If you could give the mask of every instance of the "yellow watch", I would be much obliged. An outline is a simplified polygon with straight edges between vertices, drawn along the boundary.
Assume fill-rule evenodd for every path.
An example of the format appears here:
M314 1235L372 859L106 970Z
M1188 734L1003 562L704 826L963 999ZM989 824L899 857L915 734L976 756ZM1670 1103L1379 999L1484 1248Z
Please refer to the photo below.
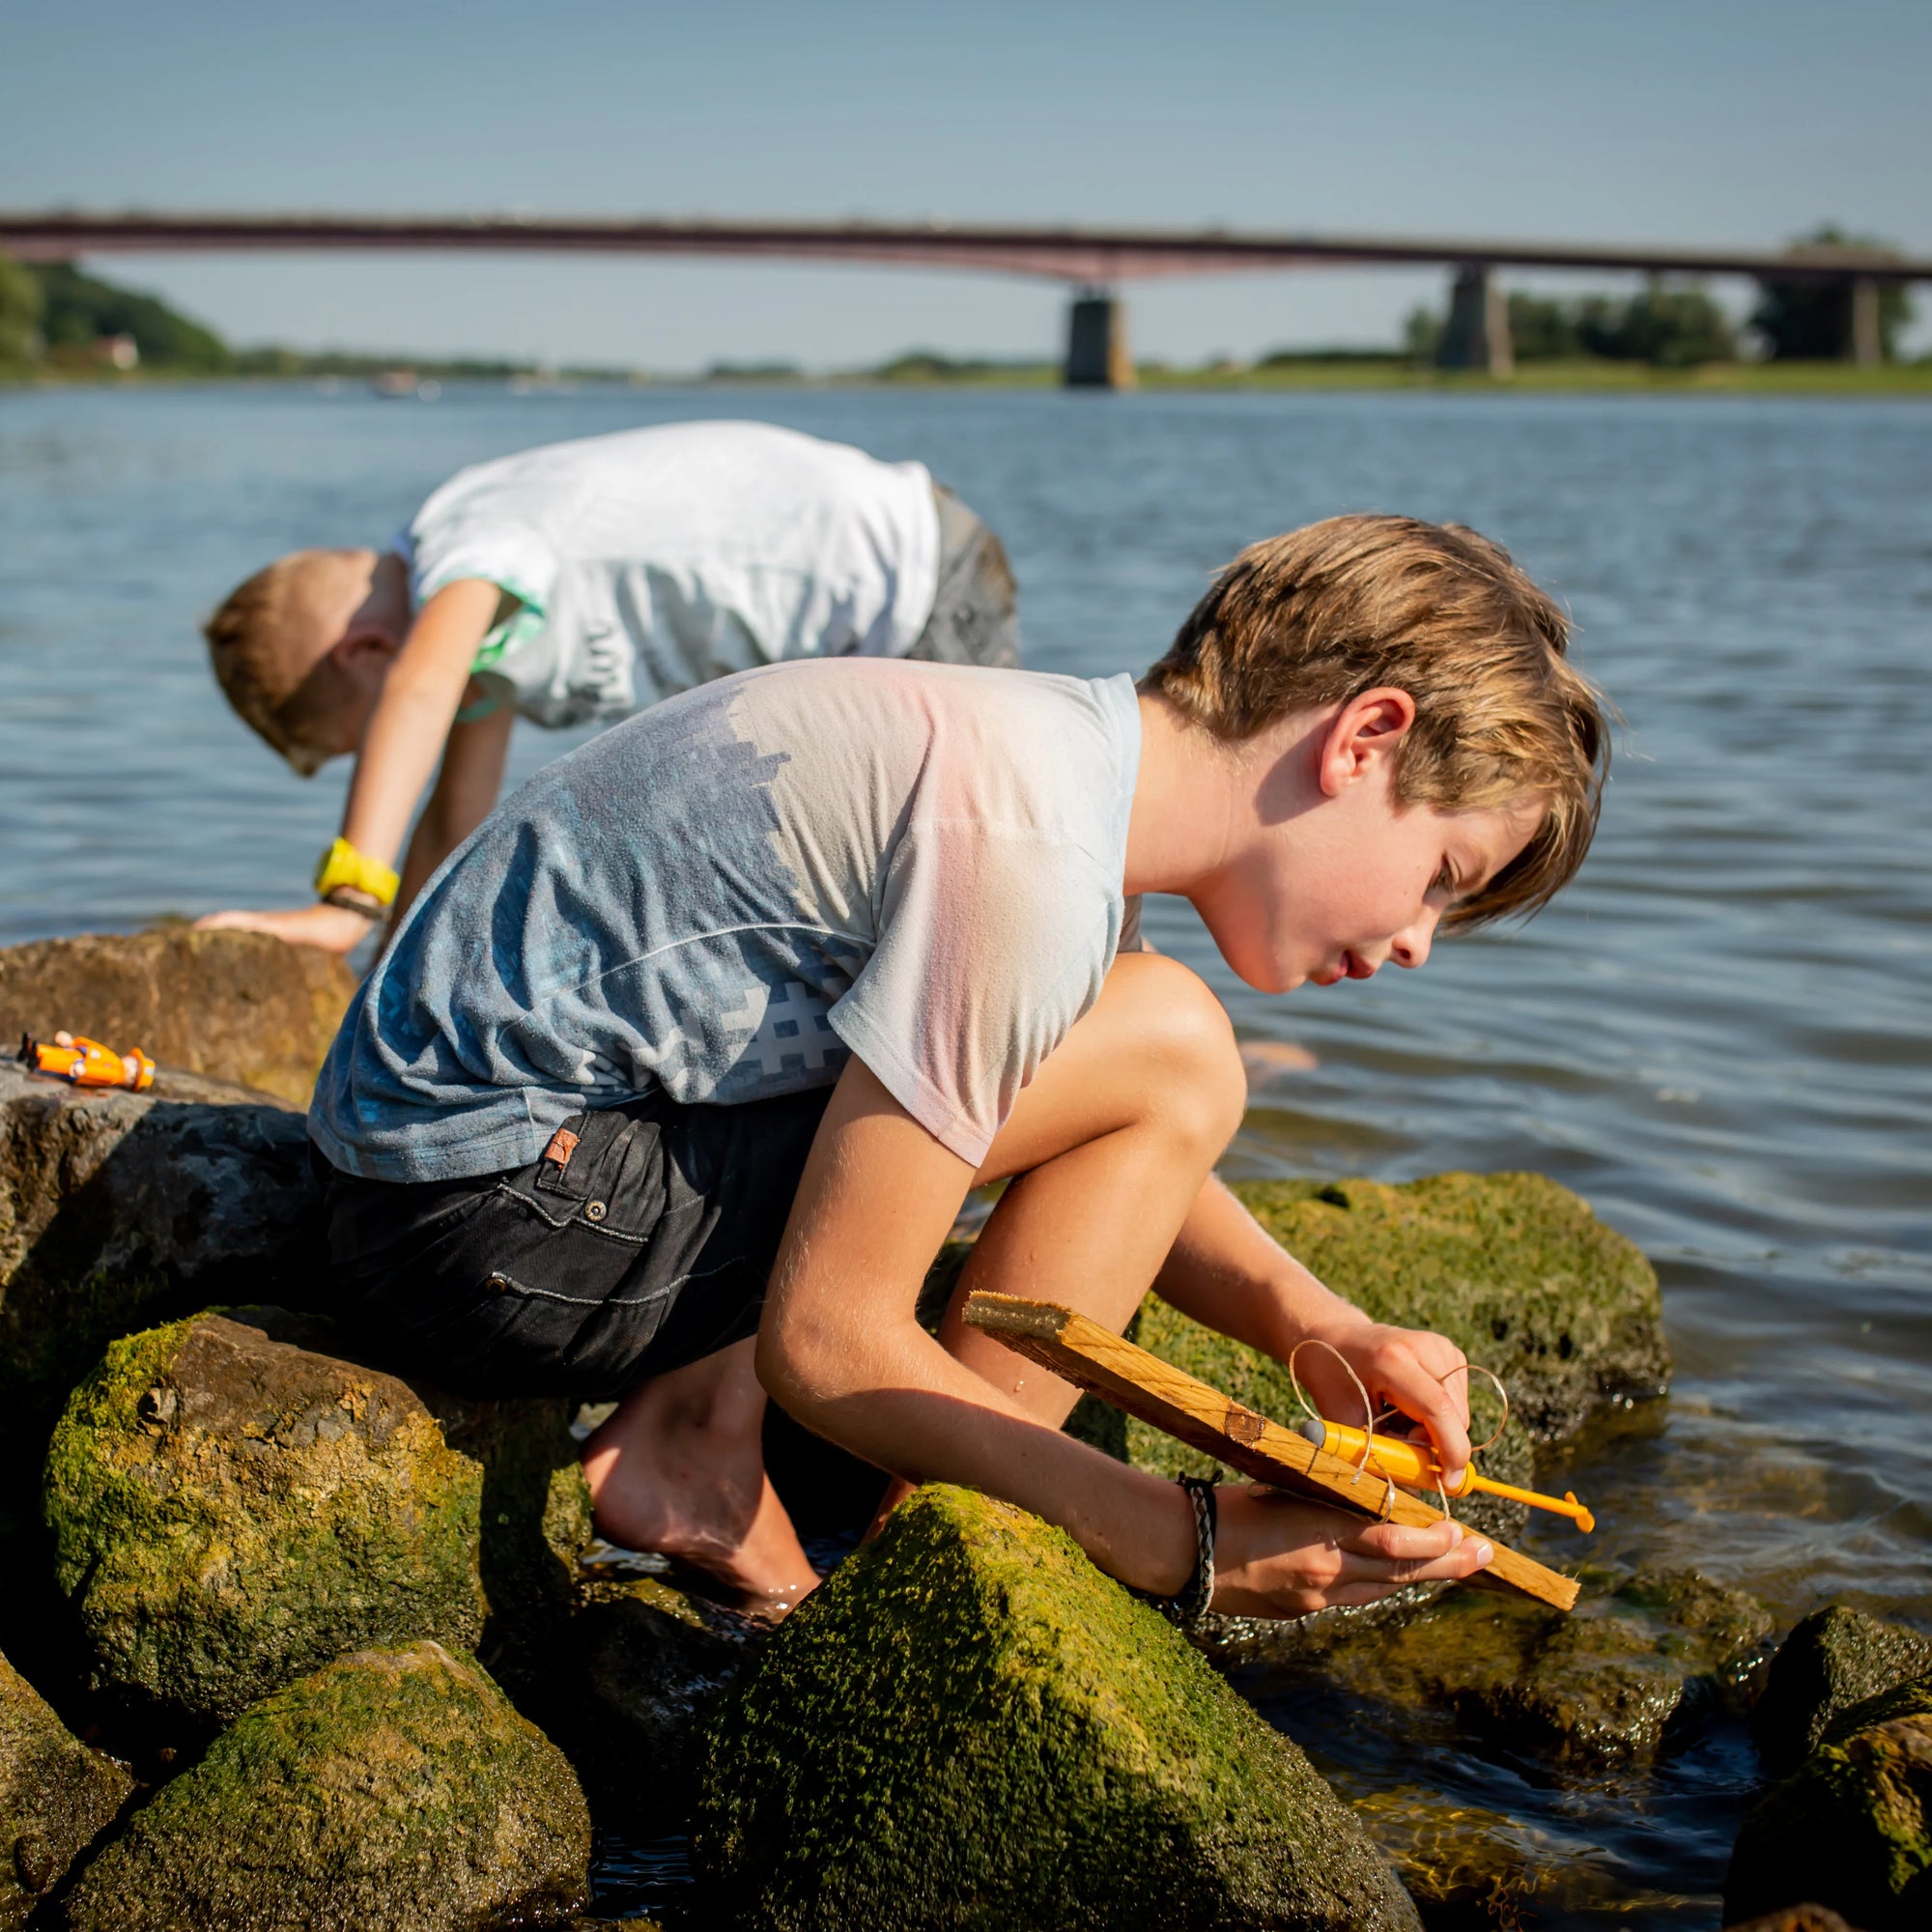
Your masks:
M315 890L322 898L342 887L366 895L384 907L393 904L399 885L399 875L393 868L366 856L346 839L338 837L321 858L315 877Z

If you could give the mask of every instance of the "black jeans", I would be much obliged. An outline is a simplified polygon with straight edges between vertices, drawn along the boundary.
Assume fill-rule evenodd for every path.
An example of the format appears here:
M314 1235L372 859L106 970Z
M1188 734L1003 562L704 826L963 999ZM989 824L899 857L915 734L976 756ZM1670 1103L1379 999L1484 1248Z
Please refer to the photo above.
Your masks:
M616 1398L640 1379L689 1363L753 1334L802 1170L831 1088L736 1106L683 1106L660 1094L572 1118L529 1167L448 1182L393 1183L348 1177L321 1159L331 1270L345 1303L338 1311L388 1360L465 1394Z

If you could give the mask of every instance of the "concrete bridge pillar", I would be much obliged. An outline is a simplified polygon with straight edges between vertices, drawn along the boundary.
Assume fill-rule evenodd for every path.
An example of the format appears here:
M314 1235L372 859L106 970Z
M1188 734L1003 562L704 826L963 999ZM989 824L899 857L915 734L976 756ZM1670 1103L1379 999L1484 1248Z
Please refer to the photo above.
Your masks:
M1082 291L1070 303L1066 355L1064 368L1064 385L1126 389L1135 387L1135 370L1127 345L1125 302L1106 290L1090 288Z
M1853 362L1861 366L1876 366L1884 359L1879 309L1879 284L1871 276L1858 276L1849 284L1846 353Z
M1455 277L1449 312L1437 350L1437 364L1444 369L1479 370L1496 378L1513 374L1514 360L1506 298L1487 265L1471 263L1460 267Z

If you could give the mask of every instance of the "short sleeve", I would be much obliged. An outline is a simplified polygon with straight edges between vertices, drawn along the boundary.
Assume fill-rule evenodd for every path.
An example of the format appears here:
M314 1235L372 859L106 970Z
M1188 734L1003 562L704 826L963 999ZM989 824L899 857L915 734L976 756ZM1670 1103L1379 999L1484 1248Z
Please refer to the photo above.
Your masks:
M561 565L555 551L540 529L512 513L509 505L445 500L448 492L440 492L426 504L406 535L412 602L417 609L439 590L455 582L472 578L494 582L517 600L520 609L511 621L526 628L540 627L552 605ZM495 639L499 654L503 639Z
M952 1151L978 1167L1022 1089L1097 998L1119 939L1122 900L1089 853L1074 844L971 821L916 821L901 838L885 876L877 947L849 990L828 1011L830 1026L917 1121Z

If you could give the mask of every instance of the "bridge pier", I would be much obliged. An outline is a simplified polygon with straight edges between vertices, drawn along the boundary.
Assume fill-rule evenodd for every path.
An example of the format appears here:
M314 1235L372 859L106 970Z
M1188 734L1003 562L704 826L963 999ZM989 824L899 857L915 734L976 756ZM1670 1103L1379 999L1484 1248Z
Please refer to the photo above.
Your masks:
M1457 270L1448 315L1437 349L1436 365L1445 369L1477 370L1498 378L1513 375L1514 359L1506 298L1487 264L1465 263Z
M1859 366L1877 366L1883 359L1883 343L1880 323L1879 285L1870 275L1852 278L1847 293L1847 319L1845 352L1849 359Z
M1125 302L1107 290L1089 287L1076 296L1069 305L1067 345L1063 376L1065 387L1134 388L1137 378L1127 344Z

